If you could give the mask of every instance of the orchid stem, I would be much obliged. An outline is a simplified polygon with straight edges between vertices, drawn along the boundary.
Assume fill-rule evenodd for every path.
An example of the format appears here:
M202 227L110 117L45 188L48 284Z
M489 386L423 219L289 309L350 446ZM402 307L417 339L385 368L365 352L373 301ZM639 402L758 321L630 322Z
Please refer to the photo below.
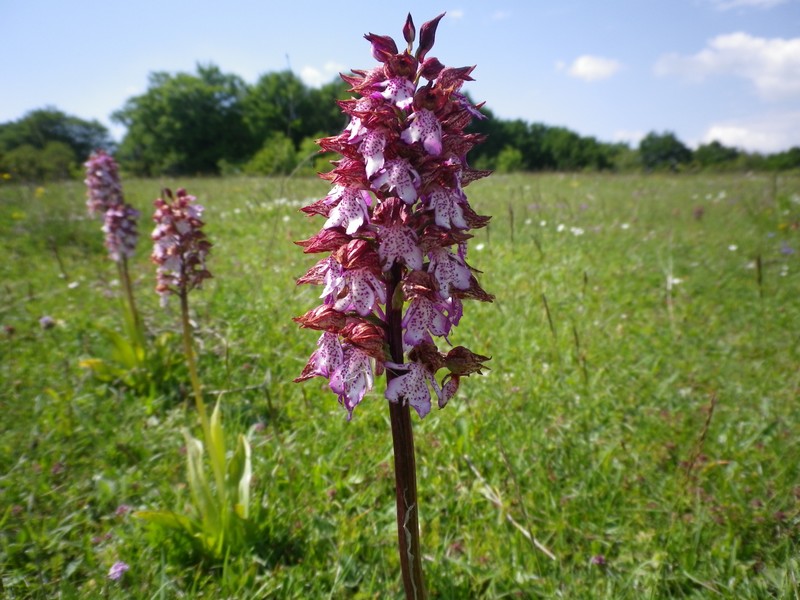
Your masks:
M184 350L185 354L196 407L200 419L203 432L207 444L211 442L210 426L206 409L202 396L202 392L195 359L192 342L191 327L189 318L188 301L188 292L179 293L181 309L182 327Z
M179 293L180 299L184 349L196 406L201 423L205 445L208 451L212 469L216 484L221 516L224 530L228 514L223 508L227 506L225 480L224 444L221 437L215 439L212 435L211 425L202 396L202 392L193 349L188 307L188 290L183 290Z
M403 583L407 600L422 600L427 598L424 583L420 548L419 515L416 476L415 453L409 403L389 402L389 408L393 441L396 493L398 541ZM402 364L404 355L402 340L402 304L396 307L393 301L396 288L402 276L400 265L395 264L391 271L388 286L389 305L387 310L388 340L393 363ZM387 384L397 376L392 370L387 370Z
M130 311L132 324L137 343L140 347L144 347L144 337L142 325L133 294L133 288L128 266L127 257L123 254L118 262L120 274L120 278L122 282L127 303Z

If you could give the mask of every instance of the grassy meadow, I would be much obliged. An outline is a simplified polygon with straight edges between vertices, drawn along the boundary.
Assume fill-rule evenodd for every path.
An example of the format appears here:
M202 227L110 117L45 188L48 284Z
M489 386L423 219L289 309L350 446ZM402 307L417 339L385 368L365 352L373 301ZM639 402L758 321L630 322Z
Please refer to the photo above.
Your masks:
M588 175L495 175L465 189L478 213L494 215L490 228L476 231L468 259L495 303L465 303L465 316L450 341L491 357L489 374L468 378L451 404L415 424L422 541L428 587L433 598L800 598L800 177L753 175L614 176ZM115 266L106 256L99 222L86 216L84 186L78 182L35 187L0 181L0 477L0 596L13 598L400 598L390 428L381 379L349 421L322 379L294 384L318 337L290 320L317 305L318 288L293 284L316 261L291 242L314 234L323 220L306 218L297 207L326 194L326 183L313 179L122 180L127 200L141 210L139 249L130 265L155 367L139 384L97 376L86 366L94 359L115 363L109 332L121 330L121 290ZM162 186L185 187L205 206L213 279L190 297L202 381L210 404L220 396L227 433L247 433L253 449L253 496L258 507L259 538L249 552L216 563L196 560L183 542L133 518L131 509L185 510L189 503L181 428L196 425L180 343L178 303L160 309L149 255L150 209ZM131 566L118 582L106 577L116 560ZM45 315L56 321L50 329L39 325Z

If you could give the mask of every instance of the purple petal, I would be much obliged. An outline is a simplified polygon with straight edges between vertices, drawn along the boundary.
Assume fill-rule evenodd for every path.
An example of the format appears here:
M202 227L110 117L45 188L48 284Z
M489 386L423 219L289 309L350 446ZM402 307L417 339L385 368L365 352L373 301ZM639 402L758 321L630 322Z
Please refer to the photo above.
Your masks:
M431 334L438 336L448 336L452 325L447 316L447 310L444 305L432 302L423 296L416 296L412 300L402 321L402 326L404 330L403 341L410 346L415 346L424 341L432 341Z
M403 77L395 77L378 85L384 88L384 92L378 92L375 96L384 98L399 108L404 109L410 106L413 102L413 98L415 91L415 86L413 82Z
M437 248L429 252L430 262L428 266L428 272L432 273L438 284L440 294L443 299L448 299L451 295L451 286L461 290L469 289L472 276L470 271L463 261L463 258L458 255L454 255L445 248Z
M469 227L464 217L464 213L460 201L462 195L457 191L438 187L434 189L427 198L428 207L434 211L435 223L439 226L449 230L453 227L460 229L468 229Z
M362 189L350 187L344 188L339 187L334 189L329 197L335 202L338 198L338 202L331 211L329 216L323 227L325 229L341 226L345 228L345 232L350 235L356 232L364 223L369 221L368 208L371 203L371 197L368 191Z
M417 237L411 229L403 225L395 225L381 228L379 235L379 245L378 252L383 271L388 271L397 259L401 259L411 270L422 270L423 260L422 252L417 243Z
M406 159L393 159L385 162L384 167L372 181L371 185L376 191L387 185L388 191L394 191L405 203L410 205L414 203L418 197L417 187L420 185L421 179L418 173L410 164Z
M343 363L331 374L329 387L339 396L339 401L348 411L348 420L352 419L352 413L354 409L362 400L367 391L372 389L373 381L372 367L369 356L360 350L345 344Z
M421 364L413 362L405 365L396 365L396 367L403 367L407 369L407 373L394 378L387 385L385 397L392 402L408 402L418 413L420 418L424 418L430 411L431 405L431 396L428 383L432 384L438 395L440 391L431 373Z
M370 178L384 166L384 156L383 152L386 145L386 138L384 134L376 131L372 131L367 134L358 148L365 160L365 166L367 178Z
M313 363L314 367L314 373L324 377L330 377L333 372L342 364L343 358L343 351L337 335L329 332L324 332L319 339L317 343L318 348L313 352L309 362Z
M367 316L376 308L377 304L386 302L385 283L367 269L358 269L344 272L344 280L347 294L335 302L334 309L343 312L354 310L363 316Z
M411 121L407 129L402 132L401 139L408 144L412 144L418 141L422 141L424 148L428 154L438 156L442 151L442 134L441 125L433 112L427 109L421 109L413 114L410 119Z

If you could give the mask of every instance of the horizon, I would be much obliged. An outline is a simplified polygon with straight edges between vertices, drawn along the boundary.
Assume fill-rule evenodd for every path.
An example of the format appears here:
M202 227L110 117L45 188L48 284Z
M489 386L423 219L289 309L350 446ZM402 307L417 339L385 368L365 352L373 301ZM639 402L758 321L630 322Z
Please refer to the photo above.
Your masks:
M670 4L617 0L600 7L587 2L574 1L543 7L517 1L487 6L474 0L431 9L418 0L403 8L347 14L330 5L314 6L315 20L301 18L309 12L306 3L265 7L249 0L232 0L223 16L206 0L185 11L180 2L144 2L130 15L125 6L85 2L69 5L45 0L31 3L7 2L0 9L8 33L0 42L0 51L15 57L0 74L0 87L13 91L0 97L0 123L15 121L30 111L52 107L74 116L103 123L118 143L125 129L109 120L112 112L121 108L127 99L146 92L151 72L196 72L196 65L209 63L252 84L265 73L290 70L311 88L333 81L338 73L376 65L364 36L369 31L402 41L401 29L409 7L417 27L441 12L447 13L438 30L433 54L449 66L477 65L473 81L464 88L476 102L484 102L497 118L566 128L605 143L624 142L635 148L648 132L671 132L690 148L714 141L746 151L772 154L800 145L800 26L799 0L681 0Z

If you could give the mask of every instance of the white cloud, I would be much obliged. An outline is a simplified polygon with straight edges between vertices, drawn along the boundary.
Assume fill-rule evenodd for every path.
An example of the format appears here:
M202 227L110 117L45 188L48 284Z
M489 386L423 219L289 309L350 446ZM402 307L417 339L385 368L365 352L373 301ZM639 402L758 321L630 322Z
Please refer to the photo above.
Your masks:
M624 142L634 147L638 146L639 142L647 135L642 131L618 130L613 133L612 137L615 142Z
M448 10L446 14L447 18L457 19L455 20L462 19L464 16L464 11L461 9L451 9L453 10Z
M789 0L712 0L712 3L720 10L728 10L736 8L753 8L768 9L785 3Z
M303 82L312 87L318 87L331 82L339 72L346 71L346 67L338 63L328 61L321 69L311 66L305 66L300 69L299 76Z
M707 143L716 140L726 146L741 148L750 151L772 153L786 150L791 147L800 145L800 111L774 113L757 117L713 123L707 129L702 138L702 143Z
M761 97L768 100L775 100L800 97L800 37L791 39L775 38L760 38L741 32L717 36L710 40L704 49L692 56L683 56L675 53L662 56L655 65L654 72L660 76L675 75L699 82L712 75L734 75L745 78L753 84Z
M512 15L509 11L499 10L495 12L494 12L492 16L492 20L503 20L508 18Z
M569 66L567 71L569 75L583 80L589 82L602 80L611 77L622 67L621 63L615 60L597 56L583 55L573 61ZM560 61L556 64L556 68L560 70L564 68L564 63Z

